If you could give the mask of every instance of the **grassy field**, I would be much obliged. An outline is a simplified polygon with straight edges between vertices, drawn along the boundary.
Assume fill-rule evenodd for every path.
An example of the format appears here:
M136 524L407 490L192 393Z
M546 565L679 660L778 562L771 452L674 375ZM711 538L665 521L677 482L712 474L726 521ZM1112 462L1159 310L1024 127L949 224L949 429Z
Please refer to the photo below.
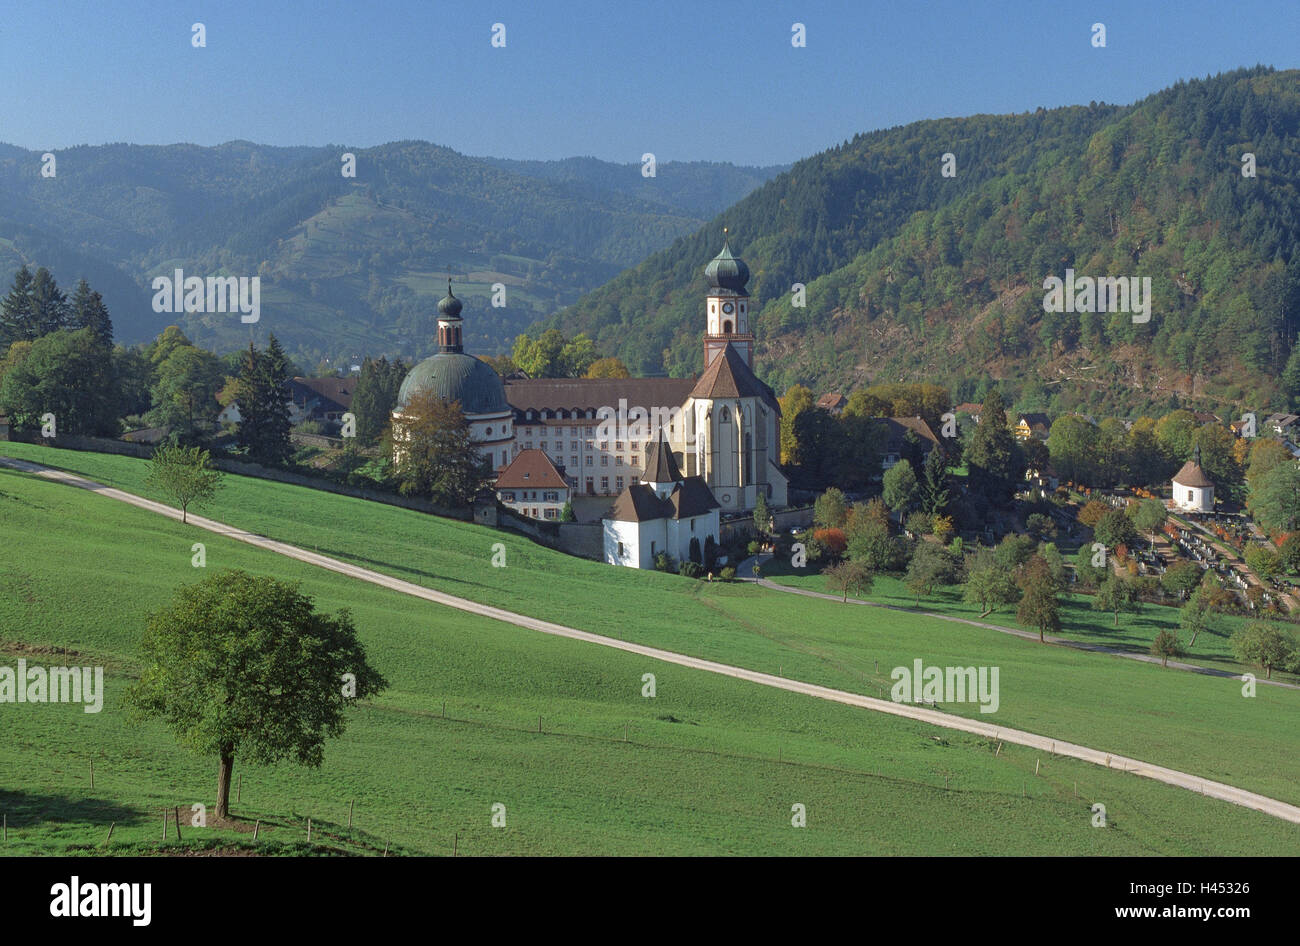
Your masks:
M450 854L454 842L463 854L1007 854L1288 853L1300 843L1300 827L1146 780L1005 745L999 754L983 740L531 632L456 612L304 565L216 535L204 535L210 562L300 580L322 609L351 608L371 659L389 678L392 688L351 715L347 734L329 744L322 769L243 766L238 818L261 818L271 853L345 852ZM144 613L178 586L205 574L189 564L194 530L132 507L16 472L0 470L0 635L3 660L105 666L107 691L103 712L90 715L71 705L3 705L5 737L0 747L0 807L9 822L8 854L99 850L113 821L113 850L145 854L160 847L161 807L213 804L215 761L181 751L160 724L129 720L121 693L139 669L136 654ZM189 828L186 814L185 844L249 843L247 831ZM1110 830L1090 826L1092 802L1106 804ZM642 673L657 674L657 697L641 697ZM808 828L791 827L791 805L806 805ZM490 827L491 805L506 804L506 828ZM305 846L305 818L314 823L321 848ZM350 800L355 800L355 827L343 828Z
M1093 596L1084 592L1062 597L1060 637L1130 652L1147 654L1151 643L1161 630L1180 633L1178 608L1145 603L1139 613L1120 613L1117 628L1113 612L1099 612L1091 608ZM981 618L982 608L963 601L961 586L942 587L918 601L898 576L882 575L876 577L870 594L850 596L883 604L973 620L1018 630L1025 630L1015 620L1015 606L1006 606ZM1242 663L1232 654L1229 639L1232 632L1248 623L1246 618L1216 614L1213 626L1198 636L1195 648L1189 649L1179 660L1234 673L1251 672L1259 674L1259 669ZM796 569L786 560L771 559L762 568L762 576L776 583L824 593L833 593L817 566ZM1300 678L1278 671L1273 675L1277 679L1296 683ZM1180 632L1185 648L1188 642L1186 632Z
M1001 675L1001 708L981 718L1148 760L1300 803L1300 737L1292 724L1300 693L1261 686L1257 699L1243 699L1239 683L1011 638L994 632L901 612L856 608L773 592L745 584L710 584L672 576L613 568L560 555L514 535L339 496L248 478L228 477L219 502L209 512L214 518L430 587L587 630L849 690L872 693L890 685L889 671L921 657L928 665L998 665ZM7 443L0 450L63 467L145 495L143 461ZM491 568L492 544L506 545L507 568ZM954 704L945 711L980 717L974 704ZM209 544L209 568L230 563ZM188 568L190 537L173 551Z

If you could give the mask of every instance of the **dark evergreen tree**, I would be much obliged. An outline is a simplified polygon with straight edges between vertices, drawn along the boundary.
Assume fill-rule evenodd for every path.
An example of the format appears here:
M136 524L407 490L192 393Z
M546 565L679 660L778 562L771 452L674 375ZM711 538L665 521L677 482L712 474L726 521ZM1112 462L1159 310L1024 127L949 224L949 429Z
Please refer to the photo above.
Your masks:
M257 389L257 382L261 369L261 357L250 340L248 348L243 354L236 389L236 402L239 414L236 436L238 446L251 457L261 456L262 452L259 436L263 428L260 402Z
M84 277L78 283L71 305L71 319L73 327L90 329L93 335L104 345L111 346L113 335L111 318L100 293L91 289Z
M947 507L949 499L949 492L947 484L947 459L943 450L935 446L926 457L920 481L921 507L928 515L935 515L943 512Z
M31 289L33 278L29 268L24 263L16 273L9 292L0 304L0 350L7 349L12 342L22 340L29 340L36 337L30 333L32 322L32 300Z
M251 342L242 362L237 392L237 400L240 416L237 432L237 443L258 463L284 463L291 457L289 406L287 383L289 379L290 365L275 336L271 335L265 352L258 352Z
M965 455L970 489L979 496L994 504L1001 504L1009 501L1024 473L1024 460L1008 425L1003 398L997 389L993 387L985 397L981 409L980 419Z
M384 356L377 360L365 358L353 395L352 410L356 417L358 442L367 446L377 443L390 422L391 414L397 405L398 392L407 372L407 366L399 359L391 363Z
M52 274L44 267L39 267L36 272L31 283L30 338L37 338L71 325L70 311L65 293L59 288Z
M264 422L264 437L262 443L265 459L275 462L286 462L292 454L290 439L289 397L288 382L292 376L293 368L275 335L271 333L262 365L261 394L263 398Z

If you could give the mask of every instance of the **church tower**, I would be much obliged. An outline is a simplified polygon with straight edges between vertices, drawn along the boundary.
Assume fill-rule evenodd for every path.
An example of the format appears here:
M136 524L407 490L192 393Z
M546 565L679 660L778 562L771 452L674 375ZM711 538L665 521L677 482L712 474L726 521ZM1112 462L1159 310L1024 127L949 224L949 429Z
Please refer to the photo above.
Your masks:
M752 372L753 336L749 325L748 266L732 254L725 240L723 249L704 269L710 286L706 298L705 368L692 390L684 409L685 463L687 475L702 477L725 513L741 513L753 509L760 494L772 508L783 508L787 503L787 481L779 466L780 423L781 407L773 391Z
M749 328L748 293L746 287L750 273L746 264L730 252L724 230L724 245L721 251L706 267L705 275L710 287L706 299L706 311L707 325L704 340L705 352L704 365L706 370L729 343L741 356L747 365L752 365L753 336Z

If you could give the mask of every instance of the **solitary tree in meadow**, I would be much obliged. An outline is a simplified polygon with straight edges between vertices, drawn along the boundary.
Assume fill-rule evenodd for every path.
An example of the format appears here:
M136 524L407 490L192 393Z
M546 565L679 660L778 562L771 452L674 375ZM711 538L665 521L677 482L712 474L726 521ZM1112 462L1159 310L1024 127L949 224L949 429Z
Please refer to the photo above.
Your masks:
M850 592L859 595L870 591L873 583L873 571L866 565L859 561L846 560L823 569L822 574L826 576L829 586L842 594L842 601L847 604L847 597Z
M1300 649L1294 635L1275 624L1264 621L1255 621L1233 634L1230 641L1233 650L1238 659L1255 664L1266 670L1266 678L1271 679L1272 669L1294 667L1300 660Z
M1181 656L1183 652L1178 639L1177 635L1167 630L1161 630L1153 641L1150 647L1150 653L1154 656L1159 656L1162 660L1162 667L1167 667L1168 658Z
M983 609L980 618L986 617L999 607L1016 602L1020 595L1012 571L999 564L990 550L982 548L971 557L967 570L967 578L963 592L963 600L969 603L976 603Z
M1140 606L1137 587L1135 583L1123 576L1112 572L1100 585L1092 603L1092 609L1100 611L1109 611L1114 613L1114 626L1119 627L1119 613L1123 611L1130 612L1139 610Z
M221 484L222 473L212 467L209 451L196 447L185 447L177 445L169 445L158 448L153 455L146 481L148 485L161 491L181 508L183 523L187 522L187 511L190 506L201 507L211 502Z
M1018 622L1024 626L1040 631L1040 642L1045 643L1045 632L1060 630L1059 605L1056 585L1047 562L1041 555L1034 554L1020 570L1018 581L1022 594L1016 613Z
M228 570L180 590L166 607L150 616L142 638L143 674L127 695L138 716L161 719L181 744L200 753L219 757L216 817L228 819L231 775L236 757L264 766L289 758L305 766L320 767L325 737L338 737L344 730L344 710L356 701L369 698L388 685L369 663L347 610L330 615L315 612L311 598L300 592L298 585L237 570Z
M1209 595L1198 589L1181 609L1180 614L1180 626L1191 633L1189 647L1194 647L1197 636L1210 626L1212 610L1210 606Z

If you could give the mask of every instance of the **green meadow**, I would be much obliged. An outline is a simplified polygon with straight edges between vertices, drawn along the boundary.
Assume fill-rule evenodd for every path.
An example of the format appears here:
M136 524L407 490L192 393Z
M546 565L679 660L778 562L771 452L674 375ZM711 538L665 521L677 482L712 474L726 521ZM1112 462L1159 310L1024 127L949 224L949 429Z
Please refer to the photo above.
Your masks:
M211 800L216 763L186 754L155 724L128 723L113 697L137 670L135 649L145 612L201 573L190 565L192 541L206 543L208 571L229 566L301 580L322 608L351 607L367 646L393 688L356 712L347 735L330 746L322 770L244 768L243 816L277 821L270 837L298 835L307 815L335 831L356 799L356 849L480 853L1247 853L1296 851L1294 825L1144 780L1004 745L998 754L982 740L527 631L450 610L307 566L116 502L11 471L0 471L0 632L12 657L27 648L69 647L107 666L110 700L99 716L63 706L23 707L16 738L0 749L0 805L11 812L10 845L99 844L107 821L120 820L112 843L145 843L161 835L160 806ZM1001 667L1001 707L983 719L1142 758L1297 802L1293 692L1261 687L1256 700L1242 699L1239 684L1036 643L916 615L800 598L742 584L709 583L609 567L556 554L515 535L302 488L229 475L211 517L431 587L596 632L860 692L888 688L894 666L974 664ZM143 461L6 443L0 449L146 495ZM1090 828L1090 801L1106 803L1116 833ZM808 805L809 829L789 826L794 803ZM506 804L508 828L490 828L490 805ZM657 697L641 697L641 676L658 675ZM490 567L495 542L506 544L507 568ZM1113 838L1149 818L1127 848ZM88 794L88 761L96 756L96 795ZM93 815L105 805L131 812L118 819ZM950 713L981 716L970 704L942 707Z
M1117 628L1113 612L1100 612L1091 608L1093 596L1083 592L1061 598L1061 631L1055 636L1123 651L1146 654L1158 633L1164 629L1179 635L1186 651L1178 660L1237 674L1250 672L1262 675L1259 669L1242 663L1233 655L1229 641L1232 632L1248 623L1248 619L1231 615L1216 615L1212 626L1198 635L1195 648L1188 648L1188 634L1180 631L1178 607L1146 603L1137 613L1120 612ZM899 576L877 575L870 593L850 597L920 612L931 612L1023 631L1015 619L1015 606L1005 606L982 618L982 607L962 601L962 587L956 586L940 587L918 601ZM836 594L816 565L796 569L789 561L771 559L762 566L761 575L775 583L822 593ZM1293 683L1300 679L1296 675L1275 671L1273 678Z

